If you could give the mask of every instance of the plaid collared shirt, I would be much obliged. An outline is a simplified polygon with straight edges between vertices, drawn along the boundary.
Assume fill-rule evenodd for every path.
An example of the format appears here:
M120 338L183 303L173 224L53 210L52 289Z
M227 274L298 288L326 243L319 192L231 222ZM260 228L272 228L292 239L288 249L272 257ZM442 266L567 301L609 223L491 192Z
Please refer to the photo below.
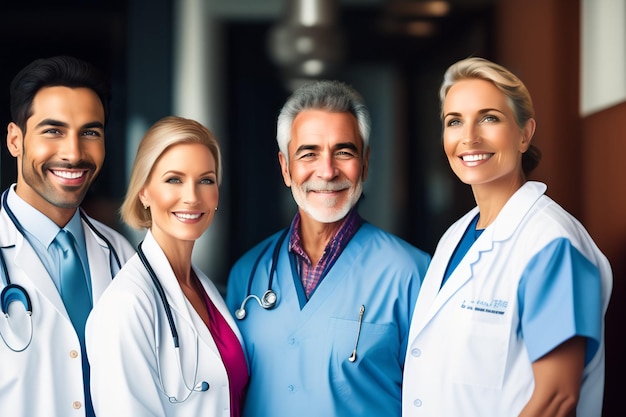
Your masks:
M348 214L337 232L327 245L321 258L317 264L313 265L309 257L303 249L300 234L301 217L298 211L294 217L292 230L289 243L289 251L295 254L299 275L304 288L305 293L308 299L323 279L354 235L363 223L363 220L358 213L355 206Z

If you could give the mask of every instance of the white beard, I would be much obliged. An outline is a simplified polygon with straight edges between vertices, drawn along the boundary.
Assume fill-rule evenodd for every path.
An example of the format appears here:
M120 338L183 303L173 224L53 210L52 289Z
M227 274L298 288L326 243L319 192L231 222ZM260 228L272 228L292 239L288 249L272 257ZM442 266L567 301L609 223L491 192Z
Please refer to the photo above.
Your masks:
M355 185L346 180L340 182L312 181L308 181L299 186L292 186L291 189L293 197L299 207L315 220L321 223L334 223L344 218L356 204L361 196L363 184L360 178ZM321 206L316 206L307 199L310 190L340 190L350 188L347 198L342 206L337 206L339 197L329 197L323 200Z

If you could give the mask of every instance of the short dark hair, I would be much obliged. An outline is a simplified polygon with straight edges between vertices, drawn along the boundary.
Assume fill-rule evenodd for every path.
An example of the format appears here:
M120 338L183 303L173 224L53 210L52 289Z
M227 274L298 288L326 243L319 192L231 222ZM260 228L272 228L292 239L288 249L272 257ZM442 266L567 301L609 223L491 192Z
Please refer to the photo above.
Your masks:
M62 86L72 88L88 88L94 91L100 99L104 110L105 124L108 120L109 112L110 88L108 81L96 67L89 63L77 58L69 56L56 56L48 58L37 59L26 66L15 76L10 85L10 109L13 122L25 133L27 119L32 116L32 105L34 97L44 87Z

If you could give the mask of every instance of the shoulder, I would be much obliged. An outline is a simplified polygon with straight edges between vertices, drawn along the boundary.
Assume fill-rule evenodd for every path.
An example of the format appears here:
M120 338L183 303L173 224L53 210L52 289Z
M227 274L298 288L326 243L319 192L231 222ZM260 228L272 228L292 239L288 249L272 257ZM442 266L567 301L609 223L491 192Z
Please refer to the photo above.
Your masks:
M394 262L399 262L406 261L412 263L417 262L420 267L426 267L430 260L430 255L426 252L418 248L401 238L367 222L365 222L353 238L357 242L363 245L365 249L380 252L381 255Z
M271 256L276 244L285 231L284 228L261 241L246 252L237 260L233 268L242 268L249 269L258 258L262 256Z
M122 234L111 227L97 220L85 215L83 221L86 231L90 231L91 233L97 240L101 241L105 238L104 246L109 242L117 251L121 251L123 256L127 259L135 252L132 246Z
M86 222L90 224L97 230L108 238L116 238L125 239L121 234L111 227L105 224L98 220L87 215L83 215L85 216L81 216L84 222Z
M583 253L587 253L596 249L593 240L581 222L548 196L544 195L538 200L520 226L520 234L529 239L535 239L535 243L542 242L549 243L557 239L563 238L571 242L571 244Z
M155 297L154 287L151 282L148 274L137 255L136 254L128 260L107 287L98 302L96 307L100 309L107 309L118 310L127 307L134 308L133 306L140 304L152 304L151 300Z

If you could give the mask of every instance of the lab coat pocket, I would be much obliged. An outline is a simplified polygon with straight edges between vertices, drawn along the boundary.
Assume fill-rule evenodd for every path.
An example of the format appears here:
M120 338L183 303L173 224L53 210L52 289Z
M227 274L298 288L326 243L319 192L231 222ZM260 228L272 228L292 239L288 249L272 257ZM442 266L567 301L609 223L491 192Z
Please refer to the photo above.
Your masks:
M466 385L477 386L492 389L500 389L503 383L506 366L509 335L506 324L471 320L458 331L453 339L451 365L453 382Z

